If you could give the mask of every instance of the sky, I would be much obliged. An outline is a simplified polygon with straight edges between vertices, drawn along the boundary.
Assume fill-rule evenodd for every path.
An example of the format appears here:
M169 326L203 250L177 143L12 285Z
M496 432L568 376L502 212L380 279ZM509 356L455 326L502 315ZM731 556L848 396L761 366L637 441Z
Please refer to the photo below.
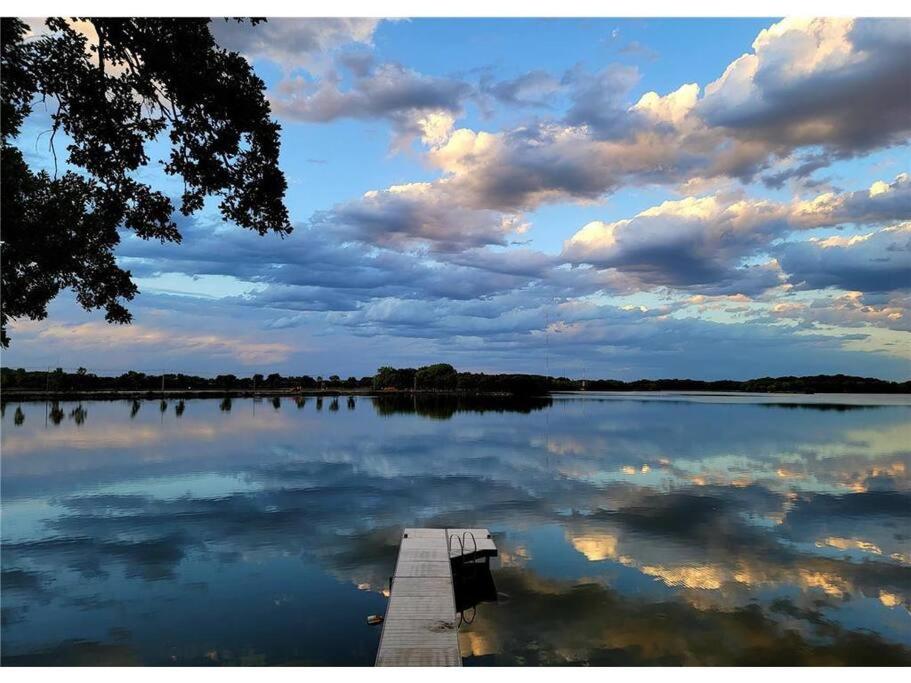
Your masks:
M905 380L911 376L911 20L904 19L274 19L258 26L212 21L218 44L245 55L266 84L273 114L282 127L281 165L288 181L287 204L295 230L289 237L260 236L222 221L213 202L192 217L176 216L183 243L162 245L124 232L116 256L139 284L131 326L108 326L101 312L85 312L68 292L51 302L48 319L11 324L12 346L1 355L5 367L85 367L101 375L127 371L254 374L370 375L381 365L413 366L446 361L463 370L621 378L747 378L771 375L841 373ZM46 112L36 110L17 141L33 167L53 168L45 142ZM151 164L139 176L176 197L181 182Z

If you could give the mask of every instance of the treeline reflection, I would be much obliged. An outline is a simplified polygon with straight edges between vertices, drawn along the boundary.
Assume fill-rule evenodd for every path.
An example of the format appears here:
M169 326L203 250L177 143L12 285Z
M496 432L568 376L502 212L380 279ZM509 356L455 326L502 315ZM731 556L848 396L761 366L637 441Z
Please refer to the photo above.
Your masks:
M376 413L382 417L397 414L414 414L433 419L446 420L452 418L455 413L466 412L477 413L494 412L499 413L514 412L527 414L550 407L554 401L549 397L502 395L439 394L390 394L377 395L371 398Z
M778 402L774 403L763 403L758 405L768 408L775 408L798 409L816 411L827 411L842 412L868 410L883 408L883 405L873 404L848 404L826 403L791 403Z

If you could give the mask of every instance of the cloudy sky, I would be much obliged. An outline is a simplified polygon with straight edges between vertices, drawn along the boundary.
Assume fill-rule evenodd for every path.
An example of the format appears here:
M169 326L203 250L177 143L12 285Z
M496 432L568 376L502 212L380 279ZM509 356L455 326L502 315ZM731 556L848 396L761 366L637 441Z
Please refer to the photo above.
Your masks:
M415 365L445 360L463 369L631 378L673 376L711 378L839 372L908 380L911 373L911 20L379 20L283 19L254 27L214 22L219 44L247 55L268 86L274 114L282 125L282 165L289 183L287 202L296 229L288 238L260 237L221 221L213 206L179 222L183 244L162 246L125 234L117 256L140 284L132 326L109 327L100 313L86 313L66 294L53 302L48 320L12 325L12 347L2 355L4 366L85 366L97 372L155 371L370 375L380 364ZM53 163L38 135L48 127L40 111L24 126L20 144L32 165ZM151 166L142 175L176 195L181 184Z

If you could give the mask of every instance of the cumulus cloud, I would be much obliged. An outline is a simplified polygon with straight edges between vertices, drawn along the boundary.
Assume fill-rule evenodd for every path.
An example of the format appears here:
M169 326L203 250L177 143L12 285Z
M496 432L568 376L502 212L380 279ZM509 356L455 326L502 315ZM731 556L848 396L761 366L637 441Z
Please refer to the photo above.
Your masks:
M611 223L594 221L581 228L565 245L563 255L571 261L591 263L600 267L617 268L636 273L654 284L676 286L710 283L724 278L728 270L736 267L744 256L765 245L787 225L783 208L772 202L721 198L711 196L700 198L691 197L678 201L669 201L640 213L636 217Z
M839 194L830 192L819 195L809 201L796 203L792 210L794 223L807 227L819 227L839 225L845 223L868 224L892 222L911 218L911 175L902 172L891 182L877 181L872 184L869 189Z
M639 110L623 118L614 111L605 111L598 120L581 125L547 122L538 122L494 133L459 127L444 141L431 145L426 154L427 160L442 171L446 180L473 206L513 211L533 209L543 204L565 201L595 201L626 186L657 184L680 184L698 178L751 176L767 162L768 150L761 144L721 137L715 132L696 125L689 131L674 127L673 120L682 116L681 126L691 126L679 109L684 106L688 96L684 87L681 92L637 106ZM573 116L583 117L585 100L580 100Z
M786 19L760 32L753 44L753 52L743 55L730 64L719 79L709 85L696 111L709 125L723 127L739 137L792 148L818 144L841 154L848 155L905 141L911 131L911 84L907 76L911 63L911 22L904 19L859 19L813 18L809 19Z
M789 253L784 269L806 261L813 247L792 245L772 250L772 242L795 230L850 224L877 224L911 217L911 183L907 174L901 174L892 183L876 182L867 190L840 194L826 193L809 200L796 200L786 203L748 198L740 193L687 198L666 202L641 212L634 217L613 222L591 221L564 243L563 258L572 263L587 263L602 268L615 268L635 275L644 285L682 287L723 284L720 294L730 285L746 293L755 293L776 285L783 279L777 261L763 267L743 267L743 259L767 252L777 257ZM880 260L874 269L886 279L897 277L885 264L889 260ZM819 244L840 246L839 237ZM868 238L854 237L852 245ZM898 259L894 266L903 267L903 259Z
M872 292L884 292L911 288L911 222L869 233L847 237L816 238L806 241L784 243L773 250L792 284L799 288L818 289L833 287L851 291Z
M414 183L366 193L360 200L340 204L326 212L318 212L311 221L315 229L334 230L341 238L354 239L380 246L400 248L422 243L437 251L456 251L490 244L505 245L509 236L524 233L528 226L518 215L489 210L464 208L447 191L449 186L439 183Z
M444 177L467 205L508 211L534 208L543 203L566 199L597 199L609 188L614 189L620 185L623 161L620 143L594 142L587 130L550 124L540 124L498 133L478 132L464 128L455 130L445 142L430 149L427 155L429 161L446 173ZM606 147L616 147L617 155L611 159Z
M911 86L905 76L911 66L911 31L905 20L814 20L806 21L785 20L762 32L754 43L754 52L740 57L702 93L699 84L688 83L665 95L650 91L631 104L625 101L638 73L633 67L613 65L594 75L575 69L562 79L572 101L564 119L538 122L496 132L457 128L446 141L431 145L426 156L473 204L487 208L528 209L549 202L594 200L628 185L690 183L695 179L726 178L749 180L775 162L808 148L823 148L788 174L768 177L777 186L789 177L806 175L830 163L833 158L906 142L911 131Z
M140 277L169 272L228 275L259 286L229 301L273 312L269 327L277 329L310 324L314 313L325 317L330 327L346 329L358 336L389 335L471 345L481 341L501 346L504 352L541 345L541 334L558 335L555 347L597 349L623 347L628 354L636 343L655 350L655 335L664 335L667 329L644 321L664 318L685 305L686 297L741 297L747 302L773 289L804 288L805 268L788 249L800 248L798 241L771 247L782 236L845 219L876 221L898 215L894 196L902 193L907 179L901 176L891 183L874 183L869 190L784 203L749 198L739 193L668 201L619 222L592 222L567 241L560 255L506 246L509 236L525 228L521 220L505 221L502 212L463 208L442 193L447 181L389 188L319 213L288 240L262 240L241 231L216 231L192 221L181 227L186 238L180 248L126 239L120 252ZM595 307L584 300L595 293L622 295L657 289L669 290L678 303L665 306ZM709 330L727 336L730 326L703 328L680 322L679 336L703 329L699 343L708 343ZM830 237L827 248L852 247L872 238ZM813 249L822 248L817 240L804 243ZM842 274L840 263L826 270ZM744 325L743 335L758 327Z

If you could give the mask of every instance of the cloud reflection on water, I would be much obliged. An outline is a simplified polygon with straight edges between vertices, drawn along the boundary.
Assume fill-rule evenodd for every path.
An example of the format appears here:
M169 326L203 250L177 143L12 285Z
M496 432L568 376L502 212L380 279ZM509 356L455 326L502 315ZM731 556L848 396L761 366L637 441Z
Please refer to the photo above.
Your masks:
M401 526L487 526L495 532L502 555L494 578L510 598L497 606L484 605L479 620L461 635L464 652L495 663L842 663L911 661L911 568L909 558L911 436L907 405L843 411L788 410L745 404L566 399L510 405L506 402L359 399L351 410L317 412L315 403L271 405L236 399L228 413L216 401L188 400L183 416L131 409L131 403L91 403L84 424L43 425L42 404L22 404L27 418L19 428L3 417L3 657L30 656L22 662L117 658L147 663L258 663L371 663L376 632L360 631L366 610L381 611ZM233 631L215 621L214 603L238 590L252 593L235 604L235 619L269 624L269 638L236 622ZM319 628L326 638L309 652L277 635L291 628ZM143 630L143 618L168 622L174 613L197 627L167 636ZM722 648L706 647L711 638L721 638ZM315 606L332 599L330 614ZM148 602L145 585L162 603Z

